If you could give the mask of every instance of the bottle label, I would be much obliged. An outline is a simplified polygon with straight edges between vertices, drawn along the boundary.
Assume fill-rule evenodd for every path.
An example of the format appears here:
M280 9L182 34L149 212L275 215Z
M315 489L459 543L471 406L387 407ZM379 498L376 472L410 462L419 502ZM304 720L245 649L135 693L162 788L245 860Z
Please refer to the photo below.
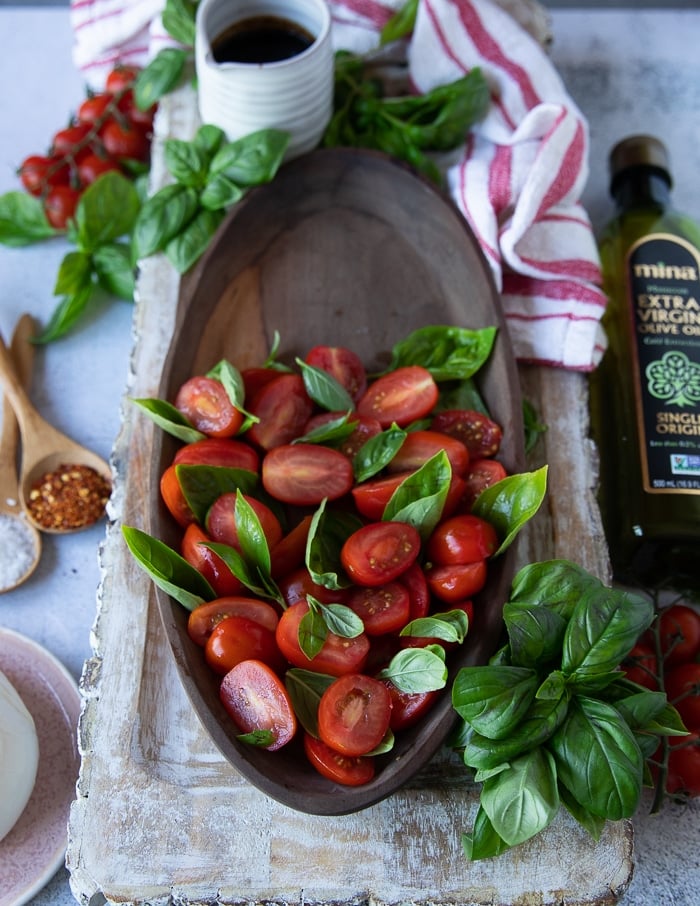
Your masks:
M636 373L635 390L645 492L661 494L700 493L700 254L691 244L674 235L657 234L645 237L632 246L628 254L628 275Z

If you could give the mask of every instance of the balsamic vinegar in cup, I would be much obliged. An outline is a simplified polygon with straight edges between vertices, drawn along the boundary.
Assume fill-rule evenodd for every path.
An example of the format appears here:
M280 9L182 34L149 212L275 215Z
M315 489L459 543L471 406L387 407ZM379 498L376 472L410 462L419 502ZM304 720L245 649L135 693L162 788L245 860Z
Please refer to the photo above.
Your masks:
M297 56L309 48L314 41L314 36L296 22L273 15L261 15L244 19L231 24L212 41L212 49L214 60L218 63L232 62L237 63L260 64L277 62Z

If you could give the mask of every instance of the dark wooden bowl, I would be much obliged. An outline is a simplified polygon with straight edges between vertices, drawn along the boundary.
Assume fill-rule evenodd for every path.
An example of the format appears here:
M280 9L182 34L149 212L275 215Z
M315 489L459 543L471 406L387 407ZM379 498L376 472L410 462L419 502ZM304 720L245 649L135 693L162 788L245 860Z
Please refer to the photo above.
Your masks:
M290 361L316 344L346 345L356 351L371 370L385 364L391 347L415 328L430 324L453 324L474 328L496 325L500 329L494 351L478 382L493 416L505 429L501 458L509 472L522 471L524 459L520 393L516 367L495 286L476 239L451 201L407 168L377 153L354 150L321 150L285 164L271 184L254 189L230 212L207 252L183 282L172 343L164 367L159 396L172 401L179 385L192 375L207 370L224 356L239 368L260 364L268 354L275 329L281 336L281 357ZM448 689L460 666L485 663L500 642L503 606L514 570L513 551L492 563L487 586L475 602L475 616L466 642L450 661L450 683L435 707L418 725L397 735L395 749L380 759L375 780L365 786L351 789L328 782L310 767L296 742L275 754L237 742L236 730L218 699L219 678L205 665L201 650L191 642L186 631L187 611L159 590L158 601L163 623L186 690L201 721L224 756L256 787L294 809L313 814L346 814L375 803L399 788L435 754L455 720ZM159 500L158 480L175 451L176 443L163 434L153 455L150 532L177 548L180 535Z

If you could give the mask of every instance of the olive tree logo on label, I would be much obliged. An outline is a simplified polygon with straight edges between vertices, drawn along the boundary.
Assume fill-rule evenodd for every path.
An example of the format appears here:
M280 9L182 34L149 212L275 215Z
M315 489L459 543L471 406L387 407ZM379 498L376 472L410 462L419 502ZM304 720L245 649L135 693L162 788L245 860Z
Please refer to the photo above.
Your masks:
M700 403L700 365L690 360L684 353L677 351L668 351L659 359L655 360L648 364L645 371L648 384L648 391L650 395L669 404L680 406L692 406Z

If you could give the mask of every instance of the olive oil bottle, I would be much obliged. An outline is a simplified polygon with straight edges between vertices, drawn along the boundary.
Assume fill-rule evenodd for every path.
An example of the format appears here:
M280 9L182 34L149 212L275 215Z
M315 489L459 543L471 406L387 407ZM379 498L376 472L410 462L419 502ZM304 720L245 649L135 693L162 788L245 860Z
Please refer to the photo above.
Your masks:
M667 150L659 140L650 136L633 136L618 143L610 153L610 190L617 211L599 238L605 290L609 301L603 321L609 344L601 363L591 377L591 428L600 456L600 506L614 573L619 580L677 588L700 587L700 226L671 207L671 180Z

